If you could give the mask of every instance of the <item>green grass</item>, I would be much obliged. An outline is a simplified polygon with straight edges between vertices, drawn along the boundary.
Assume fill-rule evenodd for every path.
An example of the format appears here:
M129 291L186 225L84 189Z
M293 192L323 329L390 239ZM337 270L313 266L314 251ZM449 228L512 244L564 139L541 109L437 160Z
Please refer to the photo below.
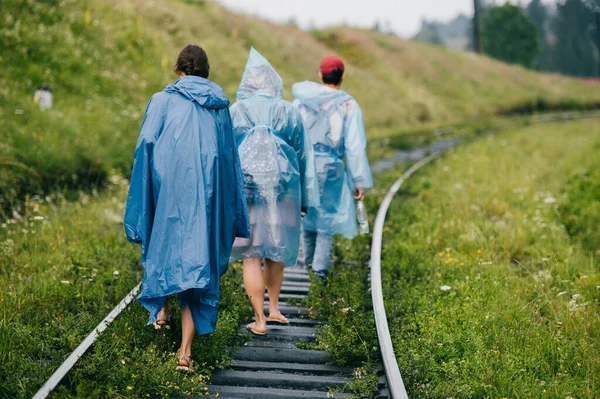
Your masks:
M465 145L420 172L408 182L390 208L385 229L382 263L386 308L399 365L410 396L415 398L528 397L597 397L600 393L600 354L597 346L600 328L600 255L598 251L597 220L600 215L597 196L600 138L600 129L593 121L518 128ZM369 203L373 215L383 192L399 175L398 171L378 177L378 187ZM337 284L357 272L346 267L337 267L331 283L334 296L344 291ZM359 257L364 243L339 243L346 250L339 256L349 259ZM325 346L336 340L343 342L351 339L352 333L341 331L337 338L321 335ZM339 347L336 358L342 359L353 354L355 347ZM354 318L368 320L371 312L364 310ZM361 360L366 361L371 354L363 350ZM338 326L344 325L334 317L329 319Z

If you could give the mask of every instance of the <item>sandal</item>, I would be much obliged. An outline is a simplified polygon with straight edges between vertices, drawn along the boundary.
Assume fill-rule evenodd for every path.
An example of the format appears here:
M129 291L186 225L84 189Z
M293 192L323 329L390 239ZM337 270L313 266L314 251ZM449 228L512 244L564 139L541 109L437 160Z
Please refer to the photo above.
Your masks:
M183 355L179 354L178 359L178 365L175 370L181 371L192 372L192 361L190 356L188 355Z
M247 330L256 335L262 336L266 335L266 330L261 332L253 327L257 324L254 322L251 323L246 326L246 328Z
M167 329L168 331L170 328L169 322L170 320L170 315L163 315L159 314L156 320L153 324L155 330Z
M269 316L267 320L267 321L272 322L274 322L285 325L289 324L289 319L281 314L282 313L279 313L279 317L270 315Z

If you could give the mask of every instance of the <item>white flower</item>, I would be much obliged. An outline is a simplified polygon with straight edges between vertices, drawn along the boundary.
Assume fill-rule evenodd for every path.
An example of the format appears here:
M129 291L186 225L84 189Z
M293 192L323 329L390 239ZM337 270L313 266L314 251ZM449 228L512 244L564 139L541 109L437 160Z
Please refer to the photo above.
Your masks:
M340 310L344 313L349 311L350 310L352 309L349 307L345 307L347 308L343 308Z
M45 219L44 216L36 216L32 218L34 219L32 220L41 221Z
M494 262L489 262L490 261L486 262L481 262L478 264L483 265L492 265L493 263Z
M551 204L556 202L556 199L553 197L549 196L544 199L544 203L547 204Z
M113 276L118 276L119 275L119 271L117 270L116 269L113 273Z
M557 297L559 297L566 294L568 292L566 291L561 291L563 292L559 292L557 295Z
M572 297L572 299L576 299L580 297L582 295L578 294L574 294Z
M448 291L451 290L451 287L446 285L444 285L440 287L440 290L444 291Z
M126 363L124 359L121 359L121 362L124 366Z
M62 280L61 283L64 284L70 284L70 281L64 280Z
M14 241L11 239L7 239L7 240L2 243L1 242L0 248L2 252L7 258L11 258L15 254Z

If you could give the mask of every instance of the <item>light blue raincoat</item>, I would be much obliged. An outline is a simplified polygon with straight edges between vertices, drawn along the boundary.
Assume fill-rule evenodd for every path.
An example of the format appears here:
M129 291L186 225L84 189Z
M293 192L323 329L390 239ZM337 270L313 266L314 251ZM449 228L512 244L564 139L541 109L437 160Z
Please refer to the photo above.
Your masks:
M229 101L220 87L209 80L194 76L185 76L152 97L148 105L136 148L132 175L125 216L125 229L128 240L141 244L144 275L141 294L137 299L150 313L149 324L154 322L168 295L177 294L181 305L191 307L194 324L199 334L209 333L215 330L220 291L220 277L227 269L231 248L236 236L249 237L247 209L243 193L242 174L228 110Z
M301 118L296 108L290 103L283 100L283 84L281 78L265 58L252 48L237 95L237 101L230 109L242 165L251 226L251 238L247 240L237 240L232 251L232 261L247 258L267 258L290 267L296 263L299 244L301 207L318 206L319 197L312 146L305 132Z
M350 239L357 235L356 211L352 190L357 189L367 189L372 187L373 183L368 160L366 154L366 136L362 112L355 100L345 91L333 89L318 83L306 81L294 85L292 91L295 98L295 105L299 108L306 129L312 141L314 148L320 195L320 206L311 208L302 223L305 230L331 235L339 234Z

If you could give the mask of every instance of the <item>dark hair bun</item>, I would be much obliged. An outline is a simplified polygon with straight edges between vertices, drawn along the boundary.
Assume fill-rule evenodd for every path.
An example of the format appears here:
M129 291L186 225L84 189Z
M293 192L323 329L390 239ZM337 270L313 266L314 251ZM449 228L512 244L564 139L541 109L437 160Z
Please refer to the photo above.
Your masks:
M205 78L209 77L210 67L208 57L205 51L199 45L187 45L180 53L177 59L176 68L176 72L182 72L188 75L197 76Z

